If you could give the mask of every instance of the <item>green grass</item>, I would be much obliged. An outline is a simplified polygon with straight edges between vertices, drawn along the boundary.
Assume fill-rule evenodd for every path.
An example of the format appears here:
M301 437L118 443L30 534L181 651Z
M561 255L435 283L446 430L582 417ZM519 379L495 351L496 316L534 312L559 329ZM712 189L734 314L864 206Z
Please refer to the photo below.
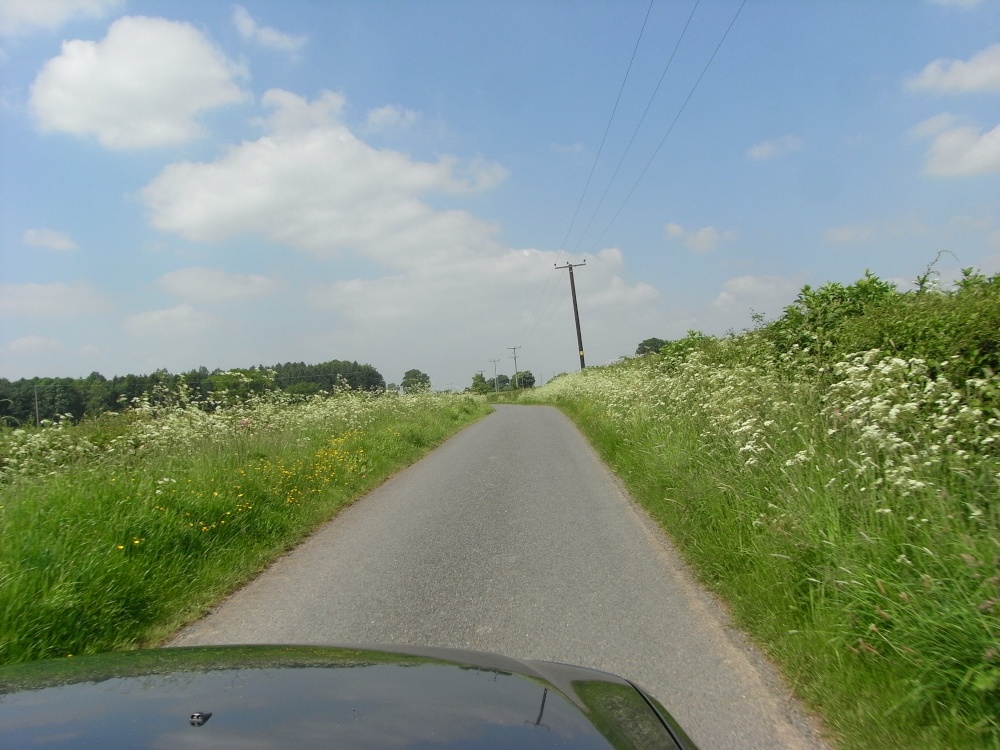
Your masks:
M0 664L153 645L252 576L336 512L490 409L482 400L457 396L381 397L343 395L299 404L262 402L235 413L186 414L176 405L156 414L127 415L115 428L87 423L38 431L32 451L19 451L26 437L7 435L6 458L21 457L24 464L6 463L9 471L0 493ZM72 449L74 442L92 446L94 433L101 433L104 452ZM55 447L46 455L45 439Z
M654 421L626 423L610 416L599 401L568 399L559 403L651 515L674 539L703 581L730 602L735 619L779 662L796 692L820 711L844 748L901 747L997 747L999 669L992 653L1000 632L991 603L999 596L995 522L989 532L968 521L969 511L959 500L933 510L914 498L908 512L927 513L928 523L901 517L902 508L883 514L867 498L842 486L825 488L836 475L807 476L783 466L747 467L739 460L721 461L718 447L707 443L701 428L678 415L668 427Z
M858 295L878 294L867 330L865 305L851 306L854 287L838 287L807 298L816 329L793 316L755 331L722 339L693 335L665 346L664 353L559 378L520 398L562 407L680 549L702 580L728 602L734 617L780 665L794 691L820 712L842 748L999 748L1000 744L1000 385L993 350L980 343L989 337L968 323L945 361L923 359L898 348L854 354L836 349L845 339L855 345L861 332L903 343L902 324L917 353L940 352L939 317L953 322L977 309L990 328L1000 289L997 279L970 281L957 293L922 297L889 291L868 278ZM821 307L829 293L840 321ZM815 350L787 343L791 340L815 341Z

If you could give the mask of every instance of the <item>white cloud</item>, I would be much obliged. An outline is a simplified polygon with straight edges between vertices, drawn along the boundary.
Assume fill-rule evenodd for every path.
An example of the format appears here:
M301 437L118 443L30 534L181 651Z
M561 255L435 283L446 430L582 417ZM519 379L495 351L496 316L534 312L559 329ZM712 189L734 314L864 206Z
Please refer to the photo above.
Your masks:
M859 244L890 241L906 237L913 237L925 235L928 229L919 218L912 216L827 228L823 235L825 241L832 244Z
M228 274L223 271L200 267L191 267L167 273L158 280L158 284L172 294L188 301L204 303L224 303L261 298L275 293L280 286L277 282L262 275Z
M690 249L700 253L710 252L716 248L720 242L735 240L738 234L733 230L719 230L711 226L704 227L696 230L689 230L675 223L668 223L665 228L665 235L668 240L680 239L684 245Z
M910 129L910 136L915 139L921 139L937 135L955 126L958 120L954 115L947 113L943 113L927 119Z
M621 277L615 276L610 279L606 288L589 295L583 308L609 308L617 310L624 306L642 305L657 299L660 295L656 289L647 283L639 282L633 285L628 285Z
M368 111L367 125L370 130L384 130L394 128L403 128L411 126L420 118L418 113L408 109L391 105L388 105Z
M834 244L852 244L862 242L870 242L874 235L874 229L871 225L859 224L857 225L846 225L827 229L824 233L824 239L828 242Z
M10 353L20 356L28 356L60 350L63 346L57 339L35 335L29 335L16 339L10 343L7 348Z
M65 251L78 249L78 246L68 234L54 230L48 229L29 229L24 232L22 239L23 243L28 246L45 248L54 250Z
M927 156L925 171L929 175L946 177L963 176L1000 172L1000 125L985 133L978 127L969 125L949 128L942 130L935 135Z
M307 291L307 301L317 310L340 312L356 336L374 342L391 329L391 341L425 340L428 326L432 321L443 342L480 340L488 330L510 337L512 319L520 320L526 330L551 323L554 307L566 307L563 322L572 327L569 290L564 271L558 272L556 287L550 287L549 304L533 309L525 297L525 291L554 273L553 265L567 261L566 253L533 249L510 249L484 257L471 254L463 258L452 258L443 264L420 264L380 278L347 280L315 285ZM576 268L575 279L581 314L585 318L588 337L597 337L599 329L620 329L644 314L660 293L647 283L628 284L621 276L625 262L619 249L610 248L586 257L586 267ZM585 258L581 256L570 259L577 264ZM534 356L538 358L539 346L535 341Z
M168 166L142 192L154 226L195 241L214 242L242 234L255 234L324 258L343 251L358 252L381 263L396 266L433 262L464 253L467 247L490 248L496 228L461 210L433 210L419 196L429 192L459 193L490 188L507 174L502 166L479 159L463 163L452 157L442 157L436 162L420 162L396 151L375 149L360 140L337 119L345 99L329 91L311 103L287 91L271 90L264 95L263 102L274 109L265 138L231 147L222 157L211 163L182 162Z
M1 0L0 5L0 35L11 35L25 33L37 28L53 29L67 21L80 17L99 18L123 5L123 0Z
M928 0L931 4L945 6L964 8L971 8L980 4L983 0Z
M233 79L246 75L245 70L228 59L194 26L160 18L126 17L113 22L102 42L75 40L63 42L61 55L46 62L31 87L30 106L41 130L95 136L106 148L127 149L180 144L202 135L196 117L201 111L242 101L247 97Z
M987 48L976 54L967 61L943 58L934 61L927 65L921 73L909 79L906 85L910 90L927 90L945 93L1000 92L1000 42Z
M191 304L184 303L171 308L147 311L126 316L122 325L126 332L135 337L144 339L157 345L164 341L194 341L200 339L203 333L218 329L218 319L194 308Z
M61 283L40 284L30 283L20 284L0 283L0 314L36 317L68 317L101 313L109 309L108 302L93 285L85 281L79 281L71 284Z
M802 149L803 142L800 137L789 134L776 139L762 141L747 149L746 156L753 160L761 161L770 160Z
M283 52L294 53L299 52L306 42L306 37L289 35L270 27L260 26L243 6L235 5L233 9L233 21L242 38L246 40L251 40L265 47Z
M784 276L762 276L744 275L724 281L722 289L713 302L713 306L726 310L741 311L752 311L773 315L779 312L794 300L801 286L801 282Z

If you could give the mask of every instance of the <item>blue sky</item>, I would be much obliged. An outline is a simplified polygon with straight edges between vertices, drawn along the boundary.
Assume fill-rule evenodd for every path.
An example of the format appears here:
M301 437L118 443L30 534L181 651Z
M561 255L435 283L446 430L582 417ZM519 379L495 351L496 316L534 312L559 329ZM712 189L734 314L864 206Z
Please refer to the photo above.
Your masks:
M518 346L518 365L543 378L579 367L567 275L552 266L587 261L575 274L587 364L603 364L632 353L642 338L680 338L689 328L715 334L750 327L753 312L775 317L805 283L852 282L866 270L905 285L935 260L945 282L967 266L1000 273L1000 0L807 2L793 0L656 0L488 2L204 2L137 0L0 0L0 377L108 375L345 359L371 363L392 383L413 367L429 373L436 388L466 387L475 371L513 372L510 347Z

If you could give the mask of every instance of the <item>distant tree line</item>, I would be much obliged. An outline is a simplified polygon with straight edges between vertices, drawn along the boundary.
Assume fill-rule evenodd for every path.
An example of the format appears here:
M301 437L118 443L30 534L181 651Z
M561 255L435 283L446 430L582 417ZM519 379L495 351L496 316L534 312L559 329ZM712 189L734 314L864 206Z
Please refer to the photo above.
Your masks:
M85 378L35 378L12 381L0 377L0 422L9 427L33 424L41 420L50 420L69 414L76 420L108 411L120 411L135 399L161 385L173 389L182 379L189 386L193 398L207 399L213 394L237 391L241 394L277 389L290 393L306 395L347 387L354 390L376 391L385 389L386 383L382 375L371 365L337 360L318 364L290 363L230 370L200 368L175 375L162 368L147 375L129 375L107 378L95 371Z

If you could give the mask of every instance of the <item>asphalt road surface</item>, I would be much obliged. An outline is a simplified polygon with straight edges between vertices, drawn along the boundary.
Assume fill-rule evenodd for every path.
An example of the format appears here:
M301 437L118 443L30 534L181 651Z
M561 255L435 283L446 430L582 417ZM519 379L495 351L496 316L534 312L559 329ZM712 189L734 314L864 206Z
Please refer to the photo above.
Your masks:
M593 667L631 678L661 700L701 748L824 748L813 723L799 710L764 657L727 623L725 612L712 597L700 589L660 530L635 506L568 419L551 407L501 406L491 416L471 426L349 508L198 623L181 632L169 645L257 643L334 644L409 644L463 648Z

